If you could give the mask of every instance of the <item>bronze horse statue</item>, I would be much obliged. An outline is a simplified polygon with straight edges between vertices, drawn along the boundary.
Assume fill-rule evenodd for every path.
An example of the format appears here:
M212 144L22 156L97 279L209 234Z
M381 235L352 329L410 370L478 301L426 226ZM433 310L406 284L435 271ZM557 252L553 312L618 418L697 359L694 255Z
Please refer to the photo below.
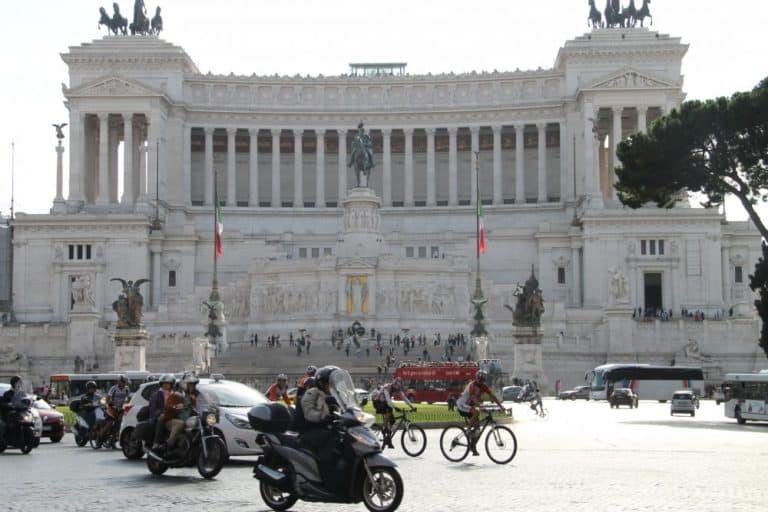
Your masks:
M651 2L651 0L644 0L641 8L637 12L635 19L640 22L640 26L643 27L645 17L651 19L651 27L653 24L653 17L650 13L649 5Z
M588 3L590 7L590 12L588 18L588 27L595 28L602 28L603 24L602 19L602 15L595 5L595 0L589 0Z
M100 14L99 27L104 24L108 29L113 35L117 35L119 31L123 35L127 34L128 19L121 15L118 3L113 3L114 14L112 18L109 17L105 8L101 7L99 9Z
M151 22L150 33L158 36L163 29L163 21L161 15L161 8L158 6L156 9L156 15L152 18Z
M625 16L621 11L620 0L606 0L606 7L604 12L605 20L605 28L625 28Z
M357 180L357 187L369 187L370 170L374 167L373 154L373 145L371 137L365 132L363 123L361 121L358 126L358 134L353 141L348 167L354 167ZM364 183L361 179L361 173L365 178Z
M146 14L146 7L143 0L135 0L134 9L134 17L132 22L129 27L132 35L146 35L150 33L150 21Z

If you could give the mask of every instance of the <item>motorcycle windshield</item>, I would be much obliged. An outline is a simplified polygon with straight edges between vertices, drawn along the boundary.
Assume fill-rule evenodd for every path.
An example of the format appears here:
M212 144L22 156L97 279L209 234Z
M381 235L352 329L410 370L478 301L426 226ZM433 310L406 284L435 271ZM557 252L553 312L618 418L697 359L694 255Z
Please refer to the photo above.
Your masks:
M353 407L359 407L354 389L354 383L349 373L344 370L338 369L333 371L329 379L330 390L332 395L336 400L343 411Z

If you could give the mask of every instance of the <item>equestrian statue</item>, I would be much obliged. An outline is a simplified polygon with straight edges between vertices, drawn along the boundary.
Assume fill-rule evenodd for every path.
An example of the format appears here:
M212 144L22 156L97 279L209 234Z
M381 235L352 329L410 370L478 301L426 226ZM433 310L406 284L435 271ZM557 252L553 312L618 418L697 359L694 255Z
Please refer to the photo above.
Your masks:
M643 0L643 4L639 9L636 7L635 0L629 0L629 4L623 8L621 0L606 0L606 6L602 15L595 5L595 0L588 0L590 11L588 17L588 25L592 28L634 28L639 21L640 27L644 27L644 21L647 17L651 19L651 26L653 23L653 18L650 12L650 6L651 0Z
M101 25L105 25L110 32L114 35L120 34L125 35L127 34L127 28L128 22L127 18L123 17L120 12L119 5L115 2L113 5L114 15L110 18L104 6L99 8L100 14L99 29Z
M348 167L354 167L357 181L357 187L369 187L370 170L374 167L373 152L373 145L372 140L369 134L365 133L363 122L361 121L358 126L358 133L353 140ZM361 173L365 179L361 180Z
M144 0L135 0L133 12L133 21L129 24L127 18L121 15L119 5L115 2L113 5L114 14L111 18L104 7L99 8L100 16L99 27L104 24L113 35L126 35L129 29L132 35L158 36L163 29L163 20L161 14L161 7L156 7L155 16L150 20L147 15L147 11Z

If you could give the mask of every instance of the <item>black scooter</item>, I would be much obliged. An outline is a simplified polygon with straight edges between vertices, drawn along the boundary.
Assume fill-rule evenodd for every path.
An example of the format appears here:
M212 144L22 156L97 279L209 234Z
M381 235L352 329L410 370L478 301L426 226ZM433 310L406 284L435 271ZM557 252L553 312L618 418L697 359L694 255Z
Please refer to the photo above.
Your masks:
M374 418L354 406L337 416L332 427L337 436L339 454L333 484L324 483L315 453L302 446L297 435L286 431L292 420L290 412L280 404L260 404L249 411L249 421L256 431L263 432L256 439L263 452L254 469L254 477L260 481L260 494L266 505L277 511L289 510L299 499L310 502L349 503L363 502L369 511L391 512L396 510L401 502L404 494L403 482L393 462L381 454L381 446L369 426Z
M3 404L4 415L6 419L6 427L4 435L0 435L0 453L4 452L8 447L19 448L22 454L29 454L33 449L39 445L39 439L35 434L35 422L34 415L32 411L32 403L30 399L24 398L19 403Z

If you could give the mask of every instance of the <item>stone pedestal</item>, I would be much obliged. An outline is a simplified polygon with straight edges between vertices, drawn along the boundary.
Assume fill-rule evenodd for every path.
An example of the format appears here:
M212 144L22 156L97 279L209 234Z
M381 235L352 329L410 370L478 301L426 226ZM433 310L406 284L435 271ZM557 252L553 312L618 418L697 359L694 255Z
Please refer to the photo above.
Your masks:
M383 238L381 232L381 219L379 211L382 202L371 188L352 188L343 202L344 209L343 230L337 248L337 256L342 259L359 259L376 258L382 254Z
M548 380L543 369L543 354L541 345L543 334L543 329L539 326L513 326L512 332L515 344L514 349L514 368L511 376L524 380L529 379L537 382L541 391L548 390Z
M73 357L78 356L84 360L96 352L96 336L100 314L89 310L81 305L76 305L74 310L70 313L67 337L67 353Z
M615 304L605 308L605 316L608 327L608 358L609 362L618 362L628 360L634 360L635 350L631 343L631 336L627 335L633 331L633 320L632 316L634 308L628 304Z
M114 344L114 372L131 371L146 371L146 344L149 338L148 333L142 328L117 329L113 337Z

